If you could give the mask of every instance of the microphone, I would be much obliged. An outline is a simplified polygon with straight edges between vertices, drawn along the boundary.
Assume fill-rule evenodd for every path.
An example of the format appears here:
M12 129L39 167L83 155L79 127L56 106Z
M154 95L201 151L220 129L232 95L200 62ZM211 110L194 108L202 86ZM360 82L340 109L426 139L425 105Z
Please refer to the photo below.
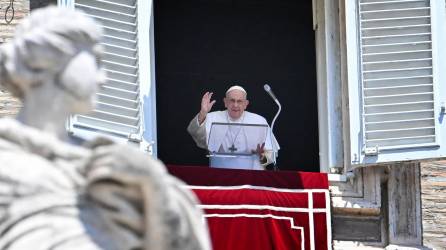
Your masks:
M276 103L280 103L279 102L277 98L272 91L271 87L267 84L265 84L264 87L264 89L271 97Z

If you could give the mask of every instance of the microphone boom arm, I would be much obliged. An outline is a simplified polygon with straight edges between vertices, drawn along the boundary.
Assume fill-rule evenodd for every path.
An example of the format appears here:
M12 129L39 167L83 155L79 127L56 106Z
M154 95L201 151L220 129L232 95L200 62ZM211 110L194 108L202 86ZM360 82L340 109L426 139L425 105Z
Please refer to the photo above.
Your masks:
M270 136L271 144L273 152L273 158L274 170L278 170L276 164L277 163L276 159L277 149L274 147L276 146L273 139L273 133L272 135L273 128L275 124L275 122L279 115L281 111L281 105L280 103L276 98L275 102L278 106L279 109L278 110L275 116L272 121L270 131Z
M274 170L277 170L277 166L276 165L277 161L276 160L277 152L277 148L275 148L275 140L273 140L273 135L272 133L275 122L279 115L281 111L281 105L277 98L272 91L270 86L268 84L264 84L264 89L271 97L278 106L279 108L271 124L270 131L269 130L271 146L273 151L273 158Z

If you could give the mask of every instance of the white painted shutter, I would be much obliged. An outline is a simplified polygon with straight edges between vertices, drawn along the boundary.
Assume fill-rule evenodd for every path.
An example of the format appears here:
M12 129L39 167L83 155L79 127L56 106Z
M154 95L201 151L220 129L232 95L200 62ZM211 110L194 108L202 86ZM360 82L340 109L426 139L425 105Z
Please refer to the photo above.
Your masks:
M92 131L109 134L119 138L128 139L139 142L141 139L141 108L139 95L138 46L137 0L74 0L74 8L84 11L87 15L97 20L104 27L104 37L102 42L105 52L102 62L107 74L107 80L98 93L98 101L95 110L91 113L87 115L74 115L70 122L71 130Z
M442 37L437 35L435 12L436 4L428 0L360 0L355 2L354 13L350 13L350 18L355 18L355 38L349 34L347 50L355 55L348 55L351 140L352 140L352 164L360 164L429 158L443 156L442 141L440 137L440 130L445 128L441 118L440 85L444 78L439 74L440 62L436 57L440 57L441 50L436 50L435 46L441 43ZM444 28L444 22L438 24ZM348 11L353 11L351 6ZM348 23L354 23L350 19Z

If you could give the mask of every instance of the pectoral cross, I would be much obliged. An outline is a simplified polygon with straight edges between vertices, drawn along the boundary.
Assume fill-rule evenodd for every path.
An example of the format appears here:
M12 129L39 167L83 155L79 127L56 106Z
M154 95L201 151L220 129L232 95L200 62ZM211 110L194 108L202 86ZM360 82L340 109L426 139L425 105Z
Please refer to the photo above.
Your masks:
M237 149L234 145L233 143L232 146L228 148L229 152L230 150L232 154L233 153L236 151L237 151Z

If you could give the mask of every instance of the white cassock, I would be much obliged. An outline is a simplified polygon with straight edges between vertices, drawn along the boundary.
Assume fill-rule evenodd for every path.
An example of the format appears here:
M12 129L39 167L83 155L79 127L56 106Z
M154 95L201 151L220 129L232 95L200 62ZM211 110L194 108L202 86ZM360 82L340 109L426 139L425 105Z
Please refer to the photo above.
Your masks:
M205 122L200 125L198 121L198 115L193 118L188 127L188 131L199 147L209 150L211 153L219 153L220 157L210 157L210 163L211 167L263 170L265 166L273 161L273 147L276 154L280 148L273 134L271 140L269 127L266 119L259 115L244 110L242 117L236 120L231 120L226 110L212 112L207 114ZM252 154L252 150L256 150L258 144L265 142L265 154L267 161L261 165L258 154ZM218 123L230 123L264 125L262 126L240 126L236 124L232 126L224 125L218 125ZM221 154L229 153L225 158ZM235 158L233 154L238 154Z

